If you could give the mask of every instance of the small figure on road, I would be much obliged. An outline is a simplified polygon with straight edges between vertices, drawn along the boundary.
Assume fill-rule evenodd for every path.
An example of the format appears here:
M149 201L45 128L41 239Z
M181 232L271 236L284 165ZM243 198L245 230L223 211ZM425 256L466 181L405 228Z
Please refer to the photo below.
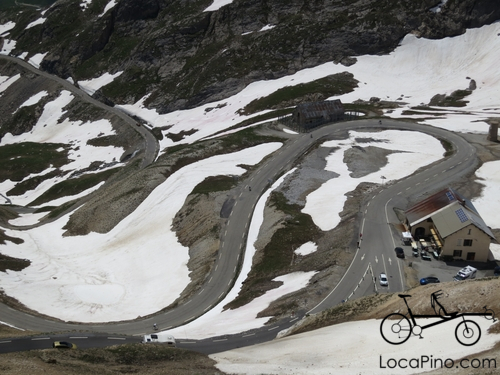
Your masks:
M157 324L155 322L153 325L153 328L155 331L158 330Z
M379 120L379 125L383 124L382 123L382 120Z
M251 191L251 187L249 185L249 191Z
M314 135L310 134L310 138L313 138L313 136Z

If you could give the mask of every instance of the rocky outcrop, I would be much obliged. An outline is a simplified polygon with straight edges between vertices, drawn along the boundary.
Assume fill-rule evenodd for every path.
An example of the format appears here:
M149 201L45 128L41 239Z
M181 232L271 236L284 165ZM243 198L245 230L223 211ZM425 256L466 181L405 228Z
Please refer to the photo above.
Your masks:
M106 87L99 93L102 99L118 103L133 103L146 94L151 94L145 104L162 112L191 107L228 97L255 80L273 79L329 61L352 63L352 56L387 53L394 49L405 35L411 32L426 38L439 38L460 34L470 27L478 27L500 19L500 8L494 0L448 0L437 13L430 10L441 2L437 0L412 1L408 0L356 0L348 4L344 1L260 0L235 1L214 12L203 12L211 1L159 0L120 0L116 6L101 16L106 2L92 2L84 12L77 1L61 0L46 13L47 21L38 26L25 30L20 26L11 33L18 42L16 52L49 52L42 64L42 68L66 78L85 79L97 76L105 72L125 71L110 87ZM25 24L40 15L33 15L31 20L24 14Z

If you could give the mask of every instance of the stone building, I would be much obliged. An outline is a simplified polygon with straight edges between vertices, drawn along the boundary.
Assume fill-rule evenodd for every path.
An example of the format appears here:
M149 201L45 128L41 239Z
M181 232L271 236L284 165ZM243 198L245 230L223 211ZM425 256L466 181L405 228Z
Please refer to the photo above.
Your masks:
M441 257L472 261L486 262L489 257L491 240L496 240L491 230L486 224L470 201L466 199L453 189L447 188L427 198L405 211L406 219L405 225L415 239L426 239L432 242L439 250Z
M298 104L292 115L293 123L295 124L303 130L307 130L318 126L325 123L344 120L344 108L340 100L336 98L336 100L313 102Z

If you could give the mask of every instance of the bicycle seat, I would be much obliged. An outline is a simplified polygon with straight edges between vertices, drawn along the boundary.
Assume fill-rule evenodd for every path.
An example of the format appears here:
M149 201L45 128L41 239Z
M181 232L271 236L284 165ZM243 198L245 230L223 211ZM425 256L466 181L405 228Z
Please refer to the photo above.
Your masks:
M411 297L411 295L407 295L399 294L397 295L401 298Z

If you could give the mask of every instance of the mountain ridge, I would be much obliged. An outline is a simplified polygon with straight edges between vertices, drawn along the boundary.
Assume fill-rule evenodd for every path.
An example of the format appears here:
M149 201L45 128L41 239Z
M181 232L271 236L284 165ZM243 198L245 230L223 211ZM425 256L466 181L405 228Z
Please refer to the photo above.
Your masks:
M160 113L191 108L228 97L240 91L251 82L277 78L330 61L350 65L356 61L351 57L367 54L382 54L391 52L406 34L411 33L427 38L442 38L462 34L466 28L480 27L500 19L500 11L494 0L449 0L440 6L439 12L429 10L441 3L434 0L427 0L420 2L387 0L382 2L367 0L350 1L347 5L342 1L259 1L255 0L235 1L215 11L203 11L213 2L209 0L190 1L180 0L171 1L149 0L138 2L122 0L103 14L108 0L93 0L84 10L77 0L60 0L42 14L47 21L25 30L26 25L41 16L34 9L17 16L16 25L11 34L17 44L12 54L17 55L27 51L33 53L48 53L40 64L41 69L75 81L92 78L107 72L125 71L116 80L96 92L95 97L117 104L131 104L148 95L144 106L156 108Z

